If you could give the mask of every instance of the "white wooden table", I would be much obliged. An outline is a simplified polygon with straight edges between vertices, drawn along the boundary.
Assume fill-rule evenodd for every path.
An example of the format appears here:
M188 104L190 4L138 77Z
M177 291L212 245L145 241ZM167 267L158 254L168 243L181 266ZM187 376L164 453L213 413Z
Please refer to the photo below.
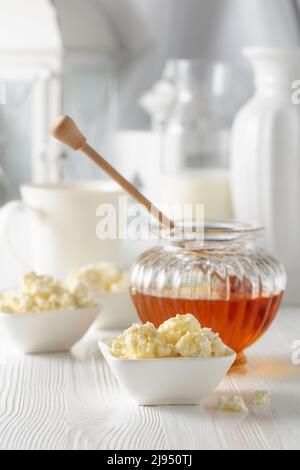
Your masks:
M300 340L300 309L282 309L277 319L264 338L248 351L249 366L246 374L230 374L222 383L216 392L200 406L139 407L131 403L126 394L119 386L101 356L95 349L92 339L77 346L73 354L56 354L40 356L23 356L0 345L0 449L77 449L136 450L149 449L153 450L224 449L300 449L300 367L291 363L291 346L293 341ZM246 416L216 412L216 401L219 394L241 393L247 401L256 389L265 389L272 393L271 411L261 412L252 411Z

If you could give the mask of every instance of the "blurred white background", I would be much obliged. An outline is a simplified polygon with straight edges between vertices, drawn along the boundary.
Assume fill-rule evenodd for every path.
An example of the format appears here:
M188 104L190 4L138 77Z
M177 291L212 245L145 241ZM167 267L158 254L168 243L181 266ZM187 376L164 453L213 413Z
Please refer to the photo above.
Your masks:
M227 61L234 66L235 80L232 92L233 109L237 110L247 99L253 91L252 73L241 51L244 46L296 46L300 43L298 4L292 0L253 0L246 2L235 0L164 0L163 9L161 0L25 0L1 0L0 39L0 77L6 78L7 104L0 107L0 162L11 184L10 190L14 195L20 183L30 180L33 172L31 161L42 156L31 154L47 152L48 142L41 129L36 130L40 143L32 142L32 126L37 125L31 109L39 70L48 67L63 76L64 84L62 109L76 118L87 134L92 144L103 150L111 133L115 128L132 129L149 128L149 120L137 104L139 97L159 79L167 59L176 57L217 59ZM89 178L99 174L89 163L70 155L66 167L66 178ZM32 79L28 80L28 72L23 69L32 68Z
M48 136L48 127L53 117L63 112L73 116L89 138L90 143L100 150L121 169L129 165L122 154L115 153L114 136L117 131L132 130L150 130L149 116L139 107L138 100L160 79L167 60L177 58L219 60L227 62L232 66L233 80L230 91L229 112L232 118L253 92L253 74L242 54L244 46L295 47L300 46L299 5L296 0L163 0L46 0L0 0L0 79L6 83L6 105L0 105L0 204L17 196L20 183L32 181L50 181L61 179L79 179L102 178L102 174L86 160L54 143ZM149 157L141 143L134 153L132 178L145 179L150 168L160 164L142 160ZM13 284L15 276L7 274L14 264L2 248L6 283Z

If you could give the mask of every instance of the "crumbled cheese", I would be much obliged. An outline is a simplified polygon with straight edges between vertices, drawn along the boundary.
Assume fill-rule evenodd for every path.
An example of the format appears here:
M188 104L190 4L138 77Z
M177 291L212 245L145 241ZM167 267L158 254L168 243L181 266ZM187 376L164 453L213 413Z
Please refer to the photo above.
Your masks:
M66 284L73 289L77 287L79 284L85 286L91 295L103 292L125 292L129 287L128 274L118 268L113 263L103 262L93 265L89 265L73 271L68 275Z
M0 295L0 311L4 313L19 314L37 313L45 311L82 308L89 307L95 304L90 299L87 291L84 286L78 286L73 290L68 289L63 283L49 276L40 276L32 272L24 274L21 290L16 291L6 292Z
M143 325L134 324L128 329L123 332L113 343L111 347L111 352L115 357L131 359L144 359L164 357L214 357L225 356L229 354L229 350L220 339L218 334L213 333L210 329L206 328L202 329L197 319L191 314L179 315L164 322L157 330L152 323L147 323Z
M269 392L265 391L263 391L257 390L259 391L255 391L253 401L252 400L252 405L256 407L269 407L270 405L271 400L271 396Z
M247 413L248 409L242 397L237 395L233 395L235 396L221 396L218 400L218 410L222 411L240 413Z
M114 356L119 358L134 359L150 359L155 358L170 357L175 355L175 351L172 345L167 344L166 339L160 335L152 323L148 322L144 325L134 324L120 335L111 345L111 351Z
M202 335L208 338L211 344L211 355L214 357L219 357L226 356L230 353L227 347L223 342L220 337L218 333L213 332L210 328L203 328L201 331L201 335Z
M176 343L175 347L176 351L183 357L212 357L212 348L211 343L208 337L200 333L192 333L188 332Z
M164 322L158 329L159 333L163 335L167 340L167 342L175 346L176 350L181 356L188 357L218 357L228 355L228 350L220 338L219 335L208 328L202 328L199 322L192 314L178 315Z
M23 284L22 293L27 294L31 296L37 296L41 298L48 298L53 294L59 295L63 293L64 289L60 282L53 278L49 276L40 276L33 272L29 272L24 274L23 280Z
M184 315L177 314L176 316L165 321L158 329L159 333L165 337L168 343L175 345L187 332L194 333L201 333L201 326L199 322L192 314L188 314Z

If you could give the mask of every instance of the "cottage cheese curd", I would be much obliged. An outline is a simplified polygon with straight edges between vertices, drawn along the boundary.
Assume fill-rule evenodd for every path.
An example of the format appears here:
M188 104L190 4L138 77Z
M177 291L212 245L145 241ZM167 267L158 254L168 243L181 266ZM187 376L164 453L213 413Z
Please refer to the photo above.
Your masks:
M176 343L175 347L176 351L183 357L212 357L212 350L211 343L207 336L203 335L200 333L194 333L188 332Z
M201 333L201 326L198 320L191 314L187 314L183 315L177 314L176 316L165 321L158 329L159 333L165 337L168 343L175 345L187 332L194 333Z
M145 359L165 357L211 357L224 356L228 354L228 349L221 340L218 334L213 333L209 328L202 328L197 319L191 314L179 315L164 322L157 330L151 322L144 325L135 324L121 334L113 343L111 347L111 352L115 357L131 359Z
M269 392L265 391L257 390L259 391L255 391L253 400L252 401L252 405L256 407L269 407L271 402L271 396Z
M218 410L222 411L240 413L247 413L248 409L242 397L237 395L233 395L235 396L221 396L218 400Z
M15 291L7 292L0 294L0 311L4 313L19 314L37 313L45 311L82 308L89 307L95 304L90 299L87 291L84 286L78 285L73 290L69 289L61 282L49 276L40 276L32 272L24 274L21 288Z
M212 329L208 328L204 328L200 331L202 335L207 337L209 340L211 344L211 349L212 353L210 354L214 357L217 357L226 356L230 353L227 347L223 342L220 337L218 333L213 332Z
M68 275L66 282L69 287L73 289L79 284L84 286L88 290L90 294L96 294L102 292L123 292L127 290L129 286L128 276L127 273L121 270L112 263L106 262L102 262L100 263L86 266L79 269L75 270Z
M111 345L111 352L115 357L129 359L147 359L167 357L173 356L175 353L174 347L166 342L166 340L156 329L152 323L148 322L144 325L134 324L120 335Z

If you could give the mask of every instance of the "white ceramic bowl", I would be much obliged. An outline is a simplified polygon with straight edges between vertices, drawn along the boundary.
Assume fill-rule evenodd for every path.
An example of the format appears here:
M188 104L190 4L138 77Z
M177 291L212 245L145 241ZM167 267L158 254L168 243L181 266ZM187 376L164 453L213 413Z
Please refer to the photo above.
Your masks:
M119 381L126 389L133 400L140 405L164 405L187 404L199 404L203 398L210 394L218 385L222 379L223 379L236 358L236 353L228 347L230 355L224 357L210 358L165 358L159 359L137 360L118 359L111 355L109 346L113 339L106 339L99 341L100 349L105 359L110 366L114 374Z
M64 310L44 312L37 314L29 314L17 316L10 314L0 313L0 340L28 354L67 351L82 338L97 317L101 309L100 305L95 307L72 310Z
M117 329L123 330L129 327L135 322L140 322L139 318L128 291L124 292L111 292L98 294L96 299L103 307L100 315L94 325L98 329L119 330Z

